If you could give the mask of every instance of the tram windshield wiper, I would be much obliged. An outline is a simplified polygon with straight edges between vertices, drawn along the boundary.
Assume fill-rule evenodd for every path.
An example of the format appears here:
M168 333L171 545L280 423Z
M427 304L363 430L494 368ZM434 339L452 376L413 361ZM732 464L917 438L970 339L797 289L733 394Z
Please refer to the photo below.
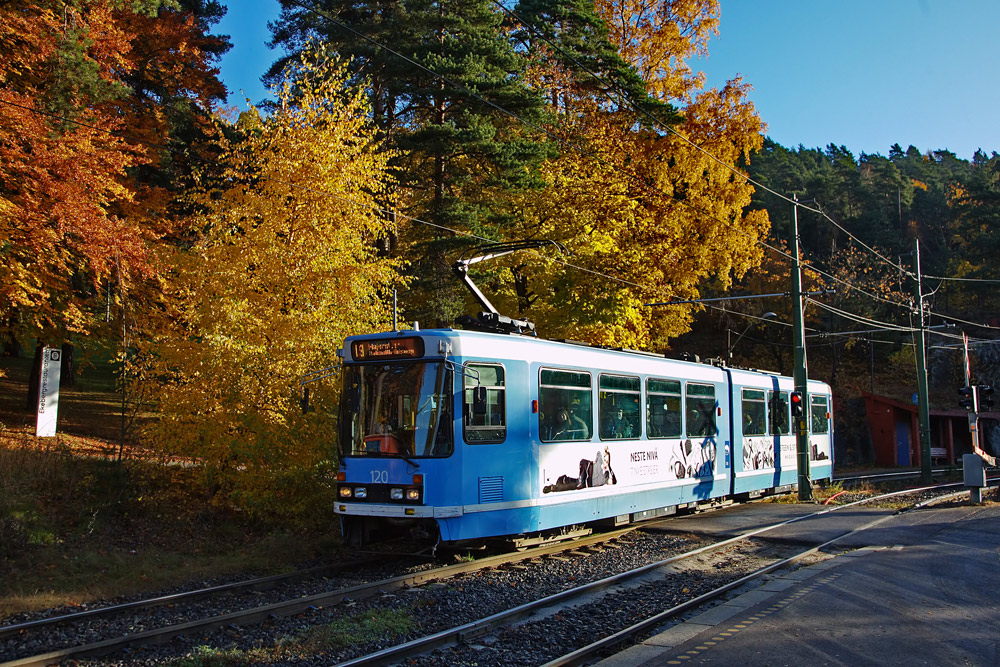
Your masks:
M412 458L406 454L393 452L381 452L380 457L399 458L405 461L411 465L415 468L420 468L419 464Z

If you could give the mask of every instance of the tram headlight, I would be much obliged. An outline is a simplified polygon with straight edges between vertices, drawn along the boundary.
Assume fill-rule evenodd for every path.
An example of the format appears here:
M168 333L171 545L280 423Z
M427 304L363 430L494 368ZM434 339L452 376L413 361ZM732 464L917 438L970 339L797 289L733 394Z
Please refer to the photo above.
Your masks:
M390 498L393 500L403 500L403 488L392 488L390 491Z
M358 499L365 499L367 496L367 491L365 487L356 487L354 490L354 497Z
M352 490L350 487L342 486L339 489L339 496L342 498L350 498L352 495Z
M420 498L420 489L407 489L406 494L406 499L412 501L418 501Z

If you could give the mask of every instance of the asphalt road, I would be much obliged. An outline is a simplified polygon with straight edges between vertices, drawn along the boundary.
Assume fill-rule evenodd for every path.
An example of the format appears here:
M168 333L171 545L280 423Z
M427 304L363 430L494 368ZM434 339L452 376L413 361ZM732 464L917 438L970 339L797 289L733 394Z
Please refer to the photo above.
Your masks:
M599 664L603 667L626 667L676 665L751 666L980 665L1000 665L1000 505L918 509L895 516L838 544L840 554L789 573L662 632ZM743 511L690 523L705 532L725 533L753 520ZM802 511L776 506L775 512L793 515ZM804 521L795 530L808 531Z

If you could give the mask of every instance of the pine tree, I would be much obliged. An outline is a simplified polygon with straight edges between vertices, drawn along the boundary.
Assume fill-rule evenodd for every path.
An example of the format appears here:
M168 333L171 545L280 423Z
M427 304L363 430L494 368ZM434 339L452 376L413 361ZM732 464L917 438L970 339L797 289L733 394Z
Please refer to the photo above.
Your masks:
M513 14L514 37L526 46L538 71L537 83L545 90L548 101L555 108L568 111L576 107L579 100L588 100L602 109L634 112L639 121L647 125L659 123L674 124L680 119L672 106L650 96L646 84L634 67L621 56L617 46L610 40L608 27L591 0L520 0Z
M532 128L542 121L544 108L540 95L529 88L524 79L525 60L506 37L502 27L503 17L488 0L412 0L380 3L314 2L308 11L298 2L285 0L280 20L274 25L274 42L295 55L312 36L343 57L352 59L350 67L355 79L365 79L376 125L402 157L394 163L398 171L405 214L429 223L433 226L410 226L403 238L419 278L409 299L411 314L448 324L461 310L458 285L450 275L449 267L469 241L442 230L441 226L483 238L504 240L508 217L505 194L538 185L537 170L547 150ZM285 61L278 60L268 75L276 78Z

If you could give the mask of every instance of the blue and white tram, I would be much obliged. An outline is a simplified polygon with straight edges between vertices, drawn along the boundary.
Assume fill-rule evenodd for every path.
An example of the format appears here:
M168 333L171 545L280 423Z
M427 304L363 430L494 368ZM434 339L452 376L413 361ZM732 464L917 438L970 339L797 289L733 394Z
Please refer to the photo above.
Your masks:
M789 404L794 380L768 373L669 359L659 355L606 349L521 336L458 330L395 331L349 338L344 347L337 513L341 515L345 538L359 544L400 530L447 544L505 536L522 545L542 541L597 522L623 524L712 500L753 497L794 488L797 483L796 449ZM810 476L813 480L832 478L831 391L827 384L810 380L804 417L809 422Z

